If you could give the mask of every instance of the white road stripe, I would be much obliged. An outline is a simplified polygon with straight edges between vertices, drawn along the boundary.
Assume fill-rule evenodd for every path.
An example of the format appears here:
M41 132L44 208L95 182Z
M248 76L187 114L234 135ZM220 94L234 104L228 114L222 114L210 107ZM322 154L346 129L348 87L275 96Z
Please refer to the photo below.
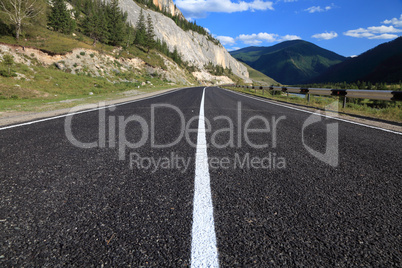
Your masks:
M388 132L393 134L402 135L402 133L400 132L390 130L378 127L365 124L361 123L359 123L344 119L338 117L334 117L323 114L318 113L289 106L286 105L273 102L259 98L251 96L245 93L241 93L234 91L226 89L223 89L223 90L246 97L263 102L268 103L279 106L294 110L312 114L321 116L327 118L336 120L352 124L369 128L383 131Z
M213 208L211 195L210 178L208 162L204 112L205 87L204 89L200 109L197 142L195 178L194 204L193 213L192 239L191 262L191 267L219 267L217 247L216 242L215 227L213 213Z
M182 88L180 89L179 89L167 92L152 96L134 100L121 103L104 106L75 112L56 116L27 122L7 126L3 127L0 127L0 131L3 130L10 129L18 127L30 125L43 122L61 118L65 118L65 117L74 115L86 113L110 108L124 105L137 102L154 98L162 96L176 92L187 88ZM93 104L91 105L95 106L98 104ZM75 108L70 108L73 109Z

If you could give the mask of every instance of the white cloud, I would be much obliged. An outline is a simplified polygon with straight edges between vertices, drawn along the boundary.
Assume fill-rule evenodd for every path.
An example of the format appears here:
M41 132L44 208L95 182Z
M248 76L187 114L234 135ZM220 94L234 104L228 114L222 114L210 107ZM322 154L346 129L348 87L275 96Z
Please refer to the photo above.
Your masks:
M399 36L394 33L397 33L402 32L402 30L394 28L393 26L373 26L373 27L354 29L356 30L350 30L344 33L344 35L357 38L379 39L394 39L398 37Z
M227 36L217 36L216 38L220 41L222 45L234 45L236 42L234 38Z
M235 51L241 49L240 47L233 47L231 48L226 49L230 52L233 51Z
M299 40L303 39L299 36L295 35L286 35L282 37L277 41L283 42L281 41L289 41L295 40Z
M334 8L334 4L329 5L331 6L327 6L323 8L320 7L322 6L313 6L304 10L305 11L306 11L310 13L325 12L330 10Z
M298 40L302 38L300 37L295 35L291 35L279 36L278 34L266 33L260 33L256 34L252 34L248 35L244 34L238 36L236 39L241 41L245 44L250 45L259 45L265 42L269 43L286 41L293 40Z
M230 0L176 0L175 2L178 7L182 10L186 17L196 18L200 18L205 17L207 13L214 12L228 13L249 11L264 10L273 10L273 2L269 1L258 0L254 0L251 2L247 2L241 1L237 2L233 2Z
M343 33L344 35L357 38L380 39L394 39L400 36L396 33L401 33L402 29L394 28L397 27L402 27L402 14L399 19L395 18L388 20L383 21L382 24L393 24L389 26L382 25L380 26L374 26L365 28L361 28L353 30L349 30L349 31Z
M398 38L398 35L392 34L380 34L382 35L377 35L370 38L368 39L393 39Z
M394 18L390 20L386 20L382 23L385 24L392 24L397 27L402 27L402 15L401 13L399 20L398 18Z
M360 29L350 30L344 33L344 35L352 37L361 38L369 38L374 36L374 34L369 32L368 30L363 28L358 28Z
M384 33L395 33L402 32L402 30L394 28L393 26L386 26L382 25L382 26L373 27L369 27L367 28L370 32L375 33L383 34Z
M248 45L258 45L262 43L261 39L257 37L259 36L256 34L249 35L241 34L241 35L237 37L237 39Z
M332 31L328 33L329 32L327 32L313 35L312 38L315 38L321 40L330 40L335 38L339 36L338 35L336 32Z

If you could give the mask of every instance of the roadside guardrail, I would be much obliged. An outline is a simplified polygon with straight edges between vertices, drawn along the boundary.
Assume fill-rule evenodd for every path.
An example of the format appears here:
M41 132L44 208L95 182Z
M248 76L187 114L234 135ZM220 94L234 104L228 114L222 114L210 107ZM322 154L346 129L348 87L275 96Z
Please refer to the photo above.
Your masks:
M257 93L257 90L262 90L263 96L265 90L273 92L277 91L287 93L301 94L306 95L307 100L309 103L311 95L330 96L337 96L343 100L343 109L346 106L347 98L369 99L373 100L394 101L402 101L402 91L373 90L367 90L345 89L330 89L318 88L296 87L282 87L272 86L268 87L258 86L248 86L242 85L228 84L223 86L227 87L231 87L242 88L253 90Z

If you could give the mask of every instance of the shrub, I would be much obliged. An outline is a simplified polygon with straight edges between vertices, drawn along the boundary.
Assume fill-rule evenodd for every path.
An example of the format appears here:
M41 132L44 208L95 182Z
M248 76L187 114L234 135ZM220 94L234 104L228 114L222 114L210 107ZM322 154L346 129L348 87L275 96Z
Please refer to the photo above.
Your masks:
M3 69L0 69L0 75L4 77L16 77L17 75L13 72Z

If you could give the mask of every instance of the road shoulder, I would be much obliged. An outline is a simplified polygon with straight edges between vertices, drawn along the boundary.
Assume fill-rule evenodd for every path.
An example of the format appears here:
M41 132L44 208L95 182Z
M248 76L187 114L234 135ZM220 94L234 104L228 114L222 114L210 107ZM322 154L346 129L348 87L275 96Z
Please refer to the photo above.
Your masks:
M62 108L64 109L59 109L41 112L16 112L6 113L0 114L0 126L4 126L27 122L35 120L53 117L58 116L69 113L72 108ZM137 95L111 100L106 100L103 102L106 106L128 102L147 98L167 93L177 90L181 88L173 88L147 93L141 93ZM79 105L79 109L74 111L81 111L93 108L94 103L85 104Z
M250 94L239 92L224 88L224 90L231 92L251 98L281 106L290 108L291 109L304 110L302 111L324 114L331 117L338 118L341 120L348 121L352 123L370 126L375 128L379 128L395 132L398 132L402 134L402 123L388 121L364 116L353 115L340 113L328 112L312 107L284 102L279 101Z

